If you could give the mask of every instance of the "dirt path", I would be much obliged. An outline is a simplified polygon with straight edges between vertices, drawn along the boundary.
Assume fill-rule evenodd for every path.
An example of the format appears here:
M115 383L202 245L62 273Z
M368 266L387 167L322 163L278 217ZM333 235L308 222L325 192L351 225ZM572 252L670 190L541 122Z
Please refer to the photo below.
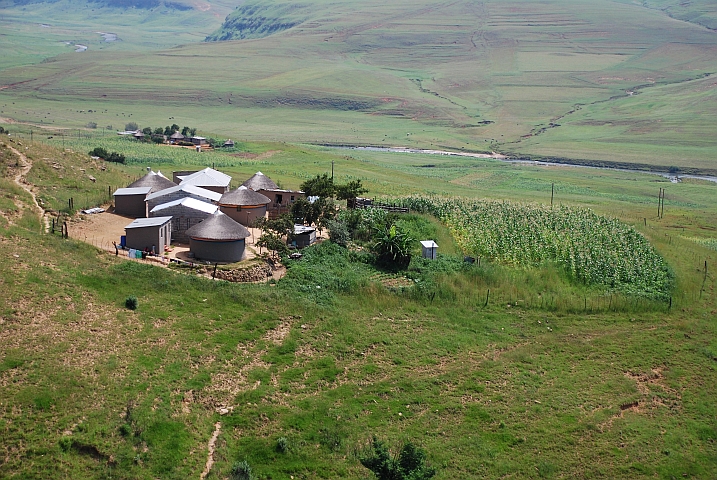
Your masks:
M208 456L207 461L205 467L203 471L200 475L200 480L204 480L208 475L213 465L214 461L213 456L216 442L221 429L221 423L217 422L215 425L215 429L213 434L210 439L208 445Z
M15 154L16 154L22 163L21 170L14 176L14 182L24 190L30 194L32 198L34 206L44 228L43 233L47 232L49 229L49 220L45 213L44 209L40 207L35 194L29 184L25 181L24 177L28 174L32 167L32 162L22 153L8 144L8 148Z

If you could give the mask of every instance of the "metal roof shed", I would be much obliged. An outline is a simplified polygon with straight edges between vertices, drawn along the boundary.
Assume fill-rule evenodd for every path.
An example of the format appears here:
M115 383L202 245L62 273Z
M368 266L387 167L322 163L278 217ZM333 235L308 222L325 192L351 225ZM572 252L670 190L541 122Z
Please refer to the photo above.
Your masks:
M437 250L438 246L435 241L431 240L425 240L420 242L422 246L422 257L424 258L436 260L437 256Z
M170 245L171 235L171 216L162 216L164 217L142 218L138 218L125 227L126 237L126 247L135 249L152 251L153 247L155 252L160 253Z
M135 218L140 217L146 217L147 213L145 199L150 192L152 187L146 186L141 187L123 188L117 189L114 193L115 208L114 212L120 215L124 215Z

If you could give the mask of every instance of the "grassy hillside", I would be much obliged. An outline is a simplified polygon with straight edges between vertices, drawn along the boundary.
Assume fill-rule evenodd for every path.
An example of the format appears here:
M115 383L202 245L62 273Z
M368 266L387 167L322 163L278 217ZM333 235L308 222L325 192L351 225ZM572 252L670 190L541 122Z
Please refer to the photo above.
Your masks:
M231 154L178 158L170 148L125 149L131 164L98 169L78 141L59 149L26 139L0 138L2 189L0 227L0 385L0 426L5 451L0 476L11 478L197 478L206 464L208 442L220 423L210 478L227 478L234 462L246 459L257 478L369 478L355 455L374 433L394 447L409 439L425 448L439 478L629 478L714 477L716 425L715 250L709 247L717 217L713 183L666 184L649 175L500 164L491 162L294 147L280 144L243 144ZM372 195L433 191L470 197L549 202L551 179L559 186L556 199L565 204L586 203L638 226L677 274L672 304L597 304L594 291L578 288L551 267L516 269L489 262L468 267L443 227L429 217L404 217L406 228L439 241L443 255L434 263L415 263L407 276L422 280L409 289L404 278L376 271L357 256L326 244L314 249L277 284L232 285L114 257L83 243L39 233L39 221L28 207L32 199L11 181L20 163L6 145L24 152L34 164L27 177L45 203L59 205L69 192L102 192L106 183L125 185L154 157L164 170L216 162L238 179L260 169L289 187L335 163L340 178L364 178ZM657 220L652 203L657 185L668 187L665 218ZM140 299L136 312L123 308L129 294ZM525 301L541 292L564 302ZM286 438L287 450L276 449L280 438ZM92 183L86 173L106 175ZM123 143L112 138L111 148L118 150Z
M30 68L2 69L4 89L0 90L0 116L43 125L83 126L89 121L121 128L128 118L153 125L171 119L205 126L207 131L240 139L461 148L481 151L498 150L510 153L713 169L717 153L707 112L712 102L710 74L717 72L717 36L700 25L674 19L661 11L630 3L565 1L411 2L355 2L335 0L298 7L282 1L247 2L228 18L226 26L214 36L237 38L270 35L262 38L225 42L195 43L162 51L111 48L62 55ZM171 17L156 15L168 35L174 35L183 23L169 24Z

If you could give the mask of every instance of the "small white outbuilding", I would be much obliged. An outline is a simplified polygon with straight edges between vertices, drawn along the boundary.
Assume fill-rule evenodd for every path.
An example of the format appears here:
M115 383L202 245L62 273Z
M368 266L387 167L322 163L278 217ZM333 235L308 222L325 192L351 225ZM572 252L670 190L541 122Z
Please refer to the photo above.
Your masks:
M425 240L420 242L422 246L422 257L429 259L437 259L437 251L438 245L432 240Z

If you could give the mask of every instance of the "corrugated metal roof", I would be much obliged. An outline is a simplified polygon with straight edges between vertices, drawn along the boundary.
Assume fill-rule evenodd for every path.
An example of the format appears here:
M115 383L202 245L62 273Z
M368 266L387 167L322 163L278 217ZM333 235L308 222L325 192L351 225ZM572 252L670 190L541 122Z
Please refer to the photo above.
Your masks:
M203 197L213 201L217 201L221 198L222 194L200 187L188 184L180 184L180 185L155 192L148 196L146 200L152 200L156 198L180 191L181 191Z
M143 218L139 218L135 220L131 223L125 227L125 229L140 228L157 226L161 226L172 220L172 216L163 216L161 217Z
M314 227L307 226L298 224L294 224L294 234L297 235L303 234L310 233L316 230L316 228Z
M192 198L188 197L186 198L180 199L155 206L150 213L157 212L180 204L187 208L200 211L211 214L215 213L219 207L215 205Z
M205 169L183 177L178 177L182 179L181 184L186 184L204 186L216 186L225 187L229 185L231 181L231 176L225 174L211 168L205 168Z
M114 196L137 195L143 195L141 194L147 195L151 191L152 187L129 187L127 188L120 188L115 191L113 195Z

